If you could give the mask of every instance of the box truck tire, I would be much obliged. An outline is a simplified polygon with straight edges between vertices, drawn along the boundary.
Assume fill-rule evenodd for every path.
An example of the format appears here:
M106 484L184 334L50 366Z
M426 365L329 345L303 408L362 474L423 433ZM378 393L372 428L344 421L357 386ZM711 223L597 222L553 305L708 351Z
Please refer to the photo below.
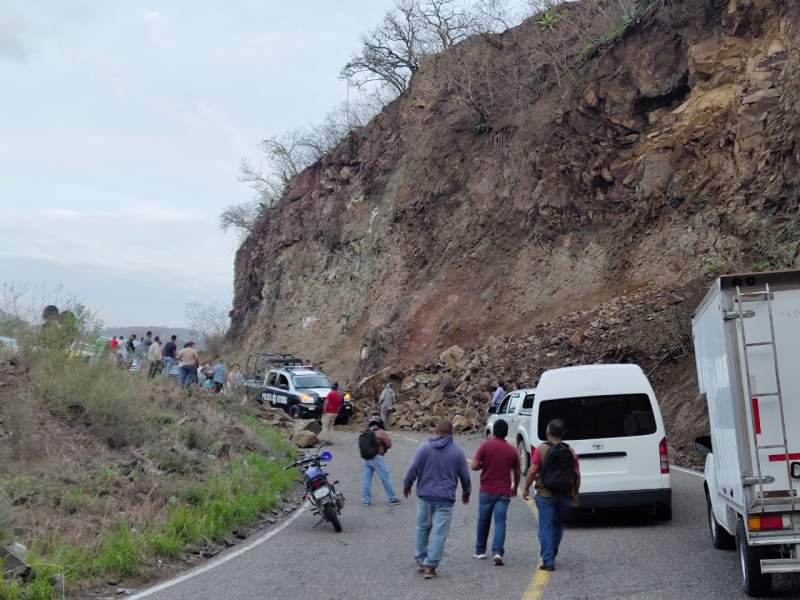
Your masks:
M737 526L736 541L742 576L742 588L747 595L753 597L761 597L770 593L772 588L772 575L761 573L760 560L766 556L763 547L749 546L747 542L747 537L743 521L740 519Z
M722 527L715 518L710 498L706 491L707 513L710 539L713 547L717 549L731 550L735 548L735 538Z

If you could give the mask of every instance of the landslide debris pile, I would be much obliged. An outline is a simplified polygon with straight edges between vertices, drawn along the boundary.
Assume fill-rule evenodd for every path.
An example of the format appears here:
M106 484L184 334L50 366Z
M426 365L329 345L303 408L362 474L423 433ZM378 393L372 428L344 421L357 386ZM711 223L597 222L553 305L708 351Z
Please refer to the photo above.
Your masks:
M774 0L712 2L669 0L615 37L593 32L609 42L587 49L586 37L569 27L579 16L585 24L595 2L564 3L558 18L534 18L501 34L474 37L423 63L405 92L370 123L292 181L280 203L263 214L237 253L231 338L241 346L290 350L311 358L340 380L360 379L391 365L402 370L435 360L446 347L488 348L490 338L545 344L562 332L535 333L550 324L641 289L646 295L721 271L786 267L797 262L800 117L798 30L800 3ZM569 338L532 354L574 363L587 345L569 346Z
M691 315L707 285L701 280L673 290L635 292L536 326L530 334L518 337L492 337L485 346L468 351L456 346L446 349L435 362L406 369L386 368L362 381L357 391L359 418L363 419L377 409L377 399L386 381L394 382L399 398L393 426L417 430L432 431L439 417L454 418L457 429L483 432L490 396L499 381L506 382L506 390L513 383L522 388L535 386L541 373L549 368L592 363L637 363L649 375L659 397L666 420L671 424L670 440L674 453L685 463L694 461L690 448L694 437L707 432L706 405L697 397L690 325Z

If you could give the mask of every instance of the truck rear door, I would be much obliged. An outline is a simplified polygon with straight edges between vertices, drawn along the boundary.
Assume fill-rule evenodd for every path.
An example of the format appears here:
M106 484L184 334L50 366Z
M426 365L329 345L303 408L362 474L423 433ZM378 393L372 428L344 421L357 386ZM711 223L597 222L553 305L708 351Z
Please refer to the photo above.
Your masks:
M782 498L787 500L800 494L800 290L775 288L769 296L761 288L734 294L735 324L743 389L747 395L746 410L748 425L752 474L755 478L760 474L775 480L770 483L751 486L750 502L777 502ZM791 475L793 468L797 477Z

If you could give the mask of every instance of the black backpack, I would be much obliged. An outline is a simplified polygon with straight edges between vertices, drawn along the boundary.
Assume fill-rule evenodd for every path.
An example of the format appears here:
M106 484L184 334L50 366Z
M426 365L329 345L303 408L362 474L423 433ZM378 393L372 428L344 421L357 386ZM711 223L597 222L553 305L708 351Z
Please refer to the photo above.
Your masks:
M378 439L371 427L359 435L358 444L361 457L365 460L370 460L374 458L378 455L379 447Z
M540 484L555 496L567 496L573 493L576 480L574 465L575 458L569 446L564 443L558 443L546 442L550 449L546 454L540 473Z

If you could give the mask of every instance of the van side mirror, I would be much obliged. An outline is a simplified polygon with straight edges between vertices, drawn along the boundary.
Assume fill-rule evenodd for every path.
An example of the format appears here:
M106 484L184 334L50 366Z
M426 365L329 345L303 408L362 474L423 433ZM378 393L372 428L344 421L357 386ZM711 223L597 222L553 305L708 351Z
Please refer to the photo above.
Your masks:
M702 455L705 456L712 452L712 444L710 435L706 435L695 438L694 446L696 451Z

